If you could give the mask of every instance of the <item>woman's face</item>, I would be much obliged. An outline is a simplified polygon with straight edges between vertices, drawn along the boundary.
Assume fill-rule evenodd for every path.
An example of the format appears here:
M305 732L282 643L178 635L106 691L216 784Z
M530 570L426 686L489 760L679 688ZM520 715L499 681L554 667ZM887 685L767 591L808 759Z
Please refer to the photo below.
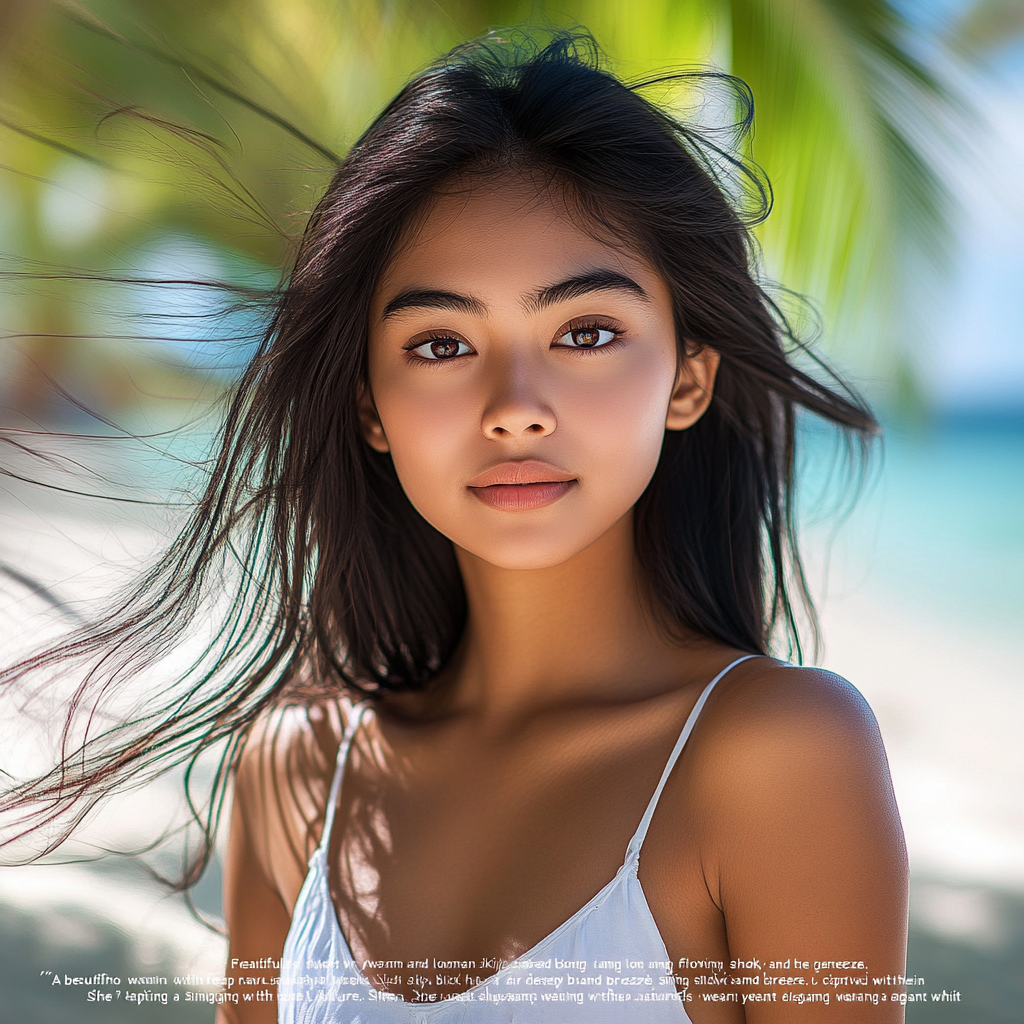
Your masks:
M541 193L517 178L440 197L410 233L379 284L370 311L369 381L371 393L360 401L364 435L374 449L391 452L400 482L417 511L456 545L495 565L516 570L558 565L587 547L630 513L656 468L666 427L680 429L696 421L708 403L718 356L706 349L679 372L671 299L666 283L647 262L629 250L601 242L573 223L559 197Z

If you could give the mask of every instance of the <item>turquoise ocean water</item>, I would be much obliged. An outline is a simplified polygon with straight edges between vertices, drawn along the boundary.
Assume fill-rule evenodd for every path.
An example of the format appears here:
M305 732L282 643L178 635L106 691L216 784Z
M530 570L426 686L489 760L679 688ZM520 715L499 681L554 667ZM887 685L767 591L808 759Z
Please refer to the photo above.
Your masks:
M1024 411L941 413L925 425L890 424L872 454L859 496L838 523L833 515L841 466L831 439L812 427L806 431L801 480L802 516L810 543L825 541L851 578L846 585L881 586L902 604L969 629L991 629L1007 633L1024 629Z

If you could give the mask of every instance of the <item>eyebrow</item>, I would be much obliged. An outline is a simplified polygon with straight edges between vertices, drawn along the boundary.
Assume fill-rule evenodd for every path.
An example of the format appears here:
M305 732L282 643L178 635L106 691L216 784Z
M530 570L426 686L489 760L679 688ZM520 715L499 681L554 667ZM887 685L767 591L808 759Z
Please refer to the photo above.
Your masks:
M645 290L633 279L621 273L605 269L598 269L588 271L555 284L540 289L525 299L527 308L538 311L554 304L598 291L615 290L631 292L647 302L649 298Z
M621 273L605 269L598 269L585 272L552 285L541 288L525 297L524 304L530 311L538 311L560 302L579 297L593 292L611 290L627 291L648 302L649 297L645 290L633 279ZM406 309L419 308L442 309L482 316L486 313L486 305L474 297L444 290L428 289L410 289L399 294L385 306L381 319L386 320Z
M386 305L381 316L382 321L387 319L406 309L415 308L429 308L449 310L483 316L487 308L477 299L449 291L429 289L412 289L401 293Z

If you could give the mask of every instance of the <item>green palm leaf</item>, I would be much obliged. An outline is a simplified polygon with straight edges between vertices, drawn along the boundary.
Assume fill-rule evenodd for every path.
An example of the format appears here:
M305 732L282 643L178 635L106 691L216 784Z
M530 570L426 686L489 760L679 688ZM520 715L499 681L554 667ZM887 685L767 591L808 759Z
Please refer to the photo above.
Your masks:
M447 48L497 26L544 21L543 5L465 0L445 7L409 0L108 0L23 7L1 69L0 186L22 211L0 246L43 263L130 267L135 249L171 232L195 237L260 265L280 266L330 170L332 153L341 153L408 76ZM777 197L774 212L759 229L768 274L813 299L824 312L827 342L843 364L862 374L895 378L906 361L906 339L892 325L918 254L942 247L948 203L927 152L949 97L912 54L906 27L888 0L653 0L628 6L617 0L573 0L559 5L558 23L587 25L624 78L640 79L659 69L717 65L748 81L756 99L756 135L748 151L767 173ZM26 300L8 316L42 335L101 333L88 311L88 285L79 285L61 312L52 301ZM52 224L55 189L73 190L77 181L100 210L92 231L62 232ZM115 344L101 354L111 364L129 357ZM667 100L684 106L695 101L686 91Z

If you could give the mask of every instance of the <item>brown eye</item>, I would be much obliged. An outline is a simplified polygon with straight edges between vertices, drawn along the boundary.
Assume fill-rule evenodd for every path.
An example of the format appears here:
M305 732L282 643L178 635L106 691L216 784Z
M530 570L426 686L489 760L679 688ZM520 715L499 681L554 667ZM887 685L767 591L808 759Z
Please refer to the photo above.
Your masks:
M584 328L570 332L573 340L577 347L592 347L598 344L600 340L600 331L595 328Z
M459 352L460 342L449 340L432 342L429 347L432 355L436 358L446 358L457 355Z
M592 349L602 347L614 340L620 332L606 328L591 325L571 329L557 339L554 346L575 349Z
M447 337L442 337L426 341L414 346L411 350L417 358L429 361L446 361L454 358L472 354L473 351L468 344L455 338Z

